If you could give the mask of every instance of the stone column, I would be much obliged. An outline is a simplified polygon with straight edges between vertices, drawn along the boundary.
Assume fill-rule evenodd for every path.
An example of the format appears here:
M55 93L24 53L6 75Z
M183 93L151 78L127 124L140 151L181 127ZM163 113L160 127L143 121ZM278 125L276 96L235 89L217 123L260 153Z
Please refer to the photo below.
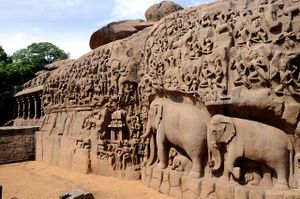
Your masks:
M16 100L17 106L17 118L20 118L21 116L21 101L17 96Z
M34 104L34 108L33 109L34 113L33 116L34 114L34 119L37 119L38 117L38 109L37 105L38 107L37 103L37 99L36 95L34 95L32 96Z
M28 96L26 97L27 107L27 119L30 119L31 113L31 109L30 96Z
M26 112L26 108L25 101L24 97L19 97L21 98L22 108L22 118L25 119L26 119L26 114L25 116Z
M40 102L40 116L41 118L44 114L44 110L43 112L44 107L43 102L43 96L42 92L39 92L38 95Z

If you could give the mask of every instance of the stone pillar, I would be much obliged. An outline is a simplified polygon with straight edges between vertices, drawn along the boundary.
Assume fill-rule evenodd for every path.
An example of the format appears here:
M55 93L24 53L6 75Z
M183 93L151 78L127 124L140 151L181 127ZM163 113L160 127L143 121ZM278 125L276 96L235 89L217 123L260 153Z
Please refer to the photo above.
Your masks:
M28 96L26 97L27 109L27 119L30 119L31 115L31 109L30 96Z
M43 112L44 107L43 102L43 96L42 92L39 92L38 95L38 97L40 101L40 116L41 118L44 114L44 110Z
M34 113L33 116L34 114L34 119L37 119L38 117L38 109L37 105L38 107L37 101L37 97L38 96L34 95L32 96L33 100L34 104L33 102L34 108L33 109Z
M21 116L21 101L17 96L16 100L17 106L17 118L20 118Z
M25 101L24 97L21 97L22 109L22 118L25 119L26 119L26 114L25 116L26 112L26 108Z

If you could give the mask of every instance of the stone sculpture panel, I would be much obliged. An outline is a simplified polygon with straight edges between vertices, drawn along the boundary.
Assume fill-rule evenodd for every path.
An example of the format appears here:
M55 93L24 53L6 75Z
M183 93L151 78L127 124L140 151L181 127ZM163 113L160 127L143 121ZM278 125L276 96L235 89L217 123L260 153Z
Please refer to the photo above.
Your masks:
M44 123L38 136L39 142L39 158L54 164L58 164L77 171L139 179L149 186L162 192L178 198L248 198L299 197L300 173L299 165L300 149L299 145L300 125L299 121L300 67L299 41L300 37L300 0L248 0L238 1L232 0L213 3L176 12L162 18L151 27L145 29L125 39L116 41L99 47L78 59L63 65L50 73L45 80L43 89ZM59 157L68 156L72 164L67 164ZM85 163L80 167L72 166L81 161Z

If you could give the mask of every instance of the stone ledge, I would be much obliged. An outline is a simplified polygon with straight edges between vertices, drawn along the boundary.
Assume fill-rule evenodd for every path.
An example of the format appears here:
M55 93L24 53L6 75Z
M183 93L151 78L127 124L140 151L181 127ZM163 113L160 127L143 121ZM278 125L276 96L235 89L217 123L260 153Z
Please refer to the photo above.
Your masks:
M263 188L255 186L241 186L236 183L232 182L225 182L220 180L216 178L208 178L206 177L197 179L191 177L184 173L179 172L172 170L169 168L162 170L151 166L149 167L144 167L142 170L142 179L143 183L152 188L164 194L175 197L178 199L300 199L300 190L276 191L269 189L264 190Z

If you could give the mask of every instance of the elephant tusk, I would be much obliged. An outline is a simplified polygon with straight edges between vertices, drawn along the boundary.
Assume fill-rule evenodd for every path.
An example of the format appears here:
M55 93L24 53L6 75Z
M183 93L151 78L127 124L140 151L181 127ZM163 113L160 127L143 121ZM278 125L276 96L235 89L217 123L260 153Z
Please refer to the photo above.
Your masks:
M219 145L215 143L212 145L216 148L220 148L217 146Z

